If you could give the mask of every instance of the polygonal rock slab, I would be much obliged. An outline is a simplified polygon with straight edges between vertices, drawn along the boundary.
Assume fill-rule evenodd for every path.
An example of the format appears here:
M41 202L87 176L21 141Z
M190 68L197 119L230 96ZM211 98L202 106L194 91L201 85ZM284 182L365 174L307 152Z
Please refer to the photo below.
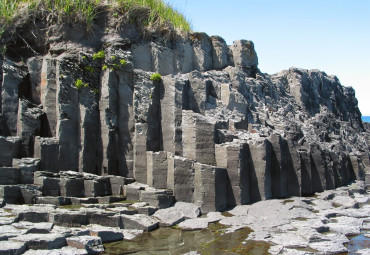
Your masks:
M104 247L103 247L101 238L100 237L92 236L76 236L74 237L70 237L66 239L68 246L70 246L79 249L85 249L87 250L89 254L94 254L99 253L104 251Z
M26 250L27 247L25 243L17 242L4 241L0 241L0 254L23 254Z
M118 228L113 228L96 225L95 225L91 227L90 231L90 235L100 237L102 241L102 243L107 243L122 240L124 236L123 235L122 230L121 230Z
M28 249L57 249L62 247L66 245L66 240L64 236L59 234L25 234L27 235L23 235L15 237L9 239L10 241L26 243Z
M135 215L122 215L121 218L125 229L137 229L145 231L151 231L159 227L159 221L155 219L152 217L142 214L137 214Z

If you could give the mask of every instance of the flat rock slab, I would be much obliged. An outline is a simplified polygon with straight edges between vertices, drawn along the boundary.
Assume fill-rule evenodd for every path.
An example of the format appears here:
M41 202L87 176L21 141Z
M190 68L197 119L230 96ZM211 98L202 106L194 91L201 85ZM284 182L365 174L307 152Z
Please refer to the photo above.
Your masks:
M21 229L25 229L27 234L31 233L38 234L43 234L50 233L53 227L53 223L44 222L42 223L34 223L25 221L21 221L19 222L11 224L16 228Z
M330 230L336 232L341 233L347 236L360 234L361 230L361 227L363 223L363 220L344 216L340 217L336 217L333 222L327 224Z
M174 206L175 209L183 214L185 218L197 218L201 213L200 207L192 203L181 202L177 202Z
M185 230L197 230L204 229L208 227L208 223L209 223L207 219L205 218L195 218L193 219L188 219L180 223L178 226L179 227Z
M73 255L88 255L89 253L84 249L79 249L67 246L60 249L48 250L34 250L32 249L27 251L22 255Z
M291 248L304 248L308 246L308 241L306 240L302 237L294 233L278 233L273 236L270 241L278 245L283 245L284 247Z
M151 231L158 228L159 226L159 220L156 219L150 216L149 216L142 214L138 214L134 215L122 215L121 218L125 229L137 229L145 231Z
M61 248L66 245L66 240L64 236L60 234L25 234L27 235L23 235L15 237L9 239L10 241L26 243L28 249L56 249Z
M319 242L314 242L309 244L309 247L325 254L332 254L343 253L347 252L347 248L341 243L337 241L321 241Z
M25 243L18 242L4 241L0 241L0 254L22 254L26 251L27 247Z
M90 229L84 226L80 228L71 228L59 226L54 226L51 232L57 234L61 234L65 236L66 237L77 236L90 235Z
M143 230L133 229L123 229L122 232L124 236L124 239L127 240L131 240L133 239L144 232Z
M73 236L75 237L70 237L66 239L68 246L73 247L79 249L84 249L90 254L94 254L104 252L104 247L103 247L101 238L96 236Z
M121 229L117 228L113 228L95 225L90 227L90 235L93 236L100 237L102 241L102 243L106 243L123 240L124 235L123 234Z
M14 226L10 225L3 225L5 226L0 226L0 240L7 240L10 238L25 234L27 230L15 228Z
M183 213L179 211L175 208L173 207L169 207L171 208L161 209L157 210L154 214L153 217L155 217L159 219L160 221L160 226L173 226L185 220L185 217Z
M358 208L359 206L359 205L356 201L356 200L348 196L335 196L332 201L333 201L333 203L344 207L345 208Z
M133 215L138 213L138 210L127 208L129 207L113 207L115 208L110 208L107 210L114 212L119 213L117 214L129 215Z
M0 220L0 226L9 225L15 222L15 221L19 218L15 216L13 217L1 217Z

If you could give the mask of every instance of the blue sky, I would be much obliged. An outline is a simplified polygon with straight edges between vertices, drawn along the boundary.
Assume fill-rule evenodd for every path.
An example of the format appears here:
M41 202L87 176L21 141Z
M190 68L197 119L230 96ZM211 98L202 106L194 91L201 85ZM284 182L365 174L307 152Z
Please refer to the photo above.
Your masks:
M259 67L262 72L275 73L293 66L308 69L318 69L338 76L342 85L354 87L362 114L370 116L370 0L235 0L164 0L186 15L191 22L194 31L201 31L211 35L221 35L230 45L235 40L244 39L253 40L259 59Z

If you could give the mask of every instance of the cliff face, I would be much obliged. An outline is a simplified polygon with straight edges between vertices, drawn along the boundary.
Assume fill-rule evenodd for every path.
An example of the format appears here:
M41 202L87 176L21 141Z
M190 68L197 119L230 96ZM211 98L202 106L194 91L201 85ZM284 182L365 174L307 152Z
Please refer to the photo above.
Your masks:
M193 33L185 37L172 37L164 42L156 38L144 39L133 25L127 25L123 30L87 37L75 27L57 38L50 38L48 48L41 54L29 57L29 50L21 62L15 46L0 61L1 101L1 169L13 167L14 158L40 158L40 163L35 170L56 172L69 170L102 175L116 175L135 178L136 181L158 188L171 188L177 201L194 202L218 210L263 199L305 195L343 185L354 179L364 179L369 167L369 134L364 128L353 89L342 86L337 78L316 70L305 70L294 68L271 75L261 73L258 68L258 59L252 41L240 40L229 46L218 36L210 37L204 33ZM150 78L154 72L161 74L163 79L157 81ZM35 44L34 49L43 47Z

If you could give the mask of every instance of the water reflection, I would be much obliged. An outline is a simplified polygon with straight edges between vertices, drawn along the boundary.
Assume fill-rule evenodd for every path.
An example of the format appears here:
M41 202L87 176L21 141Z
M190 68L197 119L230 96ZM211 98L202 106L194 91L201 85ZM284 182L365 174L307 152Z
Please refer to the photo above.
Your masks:
M209 229L196 231L183 231L173 228L161 228L152 232L143 234L131 241L124 241L107 244L105 246L106 250L105 254L151 254L170 255L183 254L192 251L196 251L200 254L268 254L269 244L265 242L244 242L251 230L247 228L239 230L233 233L224 234L222 230L222 225L216 223L210 226Z

